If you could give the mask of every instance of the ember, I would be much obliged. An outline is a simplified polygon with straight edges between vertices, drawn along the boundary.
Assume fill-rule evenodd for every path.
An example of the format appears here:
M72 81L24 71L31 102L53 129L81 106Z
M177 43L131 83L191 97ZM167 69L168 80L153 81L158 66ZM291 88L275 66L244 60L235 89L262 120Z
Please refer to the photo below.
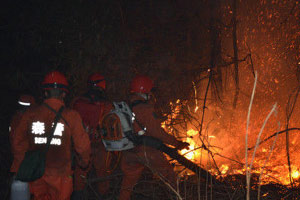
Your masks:
M239 158L243 153L236 148L242 145L239 143L231 143L229 139L225 140L216 129L216 127L213 129L211 127L207 129L207 136L200 136L198 131L194 129L190 129L183 133L177 133L179 137L183 137L190 145L190 150L181 150L180 153L190 160L199 164L203 167L212 172L218 176L225 176L237 174L244 174L245 176L244 162L243 158L239 159ZM257 152L257 156L254 162L252 173L259 174L264 170L261 183L264 184L275 182L286 185L290 184L288 165L285 163L285 159L281 159L286 155L284 149L285 148L279 148L273 153L277 156L273 156L271 161L264 166L265 160L270 151L268 147L264 146ZM180 128L174 126L170 126L170 124L177 124L173 122L180 118L180 111L186 107L179 100L174 104L170 103L175 111L173 115L168 117L168 120L161 125L171 133L173 130L180 130ZM300 176L299 168L295 165L291 165L292 171L292 177L294 181L298 180ZM213 135L208 135L209 130L211 130L220 137ZM209 150L206 150L202 143L209 148ZM217 166L214 166L213 159L216 161ZM178 171L182 170L182 168L178 167ZM218 130L223 134L226 132ZM187 174L191 174L190 170ZM235 137L236 140L239 137ZM226 154L222 153L226 151Z
M236 78L222 74L221 80L227 80L219 85L210 83L209 75L200 75L196 78L203 81L191 81L192 88L189 98L177 100L170 103L171 113L162 125L168 132L190 143L190 150L179 151L182 155L210 171L219 177L224 177L237 174L246 175L245 168L245 137L247 117L251 91L254 79L250 72L254 73L254 69L258 71L259 76L249 124L249 136L248 147L254 147L261 127L273 104L277 103L276 111L270 118L261 134L261 141L267 139L258 146L253 162L251 173L261 176L261 184L276 183L291 186L291 181L294 186L298 186L300 181L300 156L298 140L300 141L298 130L284 131L290 127L299 127L300 108L298 104L298 79L292 71L299 71L296 66L300 64L299 43L299 30L295 20L299 18L298 2L286 1L260 1L261 7L246 1L240 3L239 8L243 10L239 12L238 21L246 22L238 24L238 49L244 53L240 54L240 59L244 58L246 62L239 63L239 95L236 105L232 105L236 95ZM222 38L222 52L232 52L232 37ZM231 19L233 12L231 6L224 6L224 20ZM248 164L252 162L251 157L255 148L249 148ZM286 18L290 23L280 20L284 16L290 15L292 16ZM230 35L232 30L225 29L224 33ZM254 12L254 15L243 15L249 11ZM228 57L227 62L232 62L232 56ZM274 134L279 131L277 141ZM181 166L177 168L178 172L182 170ZM221 73L229 73L222 69ZM213 72L218 73L216 68ZM255 51L255 55L250 53ZM286 69L288 64L290 68ZM289 30L288 32L282 30Z

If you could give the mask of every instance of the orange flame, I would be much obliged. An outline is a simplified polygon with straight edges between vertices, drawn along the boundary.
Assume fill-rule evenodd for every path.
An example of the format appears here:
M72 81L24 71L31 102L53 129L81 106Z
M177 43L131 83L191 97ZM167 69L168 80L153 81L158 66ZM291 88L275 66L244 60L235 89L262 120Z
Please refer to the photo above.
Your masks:
M202 148L202 140L200 140L199 131L191 128L184 133L180 133L180 137L186 142L190 143L189 149L184 149L179 152L183 155L188 159L194 162L199 164L206 169L212 173L218 176L225 176L237 174L241 174L245 175L245 169L243 164L238 165L234 164L229 160L226 162L220 160L220 157L214 156L215 161L218 165L218 171L212 163L211 156L207 151ZM265 158L270 150L265 147L260 149L260 152L257 159L255 159L253 167L251 173L259 175L264 170L262 174L262 180L261 184L266 184L271 182L275 182L280 183L286 185L290 184L289 170L287 164L283 164L278 161L284 160L279 158L270 161L264 166L265 162ZM232 149L236 149L237 144L233 144L228 141L224 141L224 138L222 138L222 134L217 135L207 135L206 137L205 144L210 150L213 154L220 153L226 154L230 158L232 158L235 152L232 152ZM171 134L173 130L170 126L172 120L179 116L180 110L182 108L181 101L179 100L175 103L169 103L173 111L171 115L168 115L168 119L161 124L164 129ZM300 178L300 172L299 168L295 165L291 165L291 176L294 181L299 182ZM232 146L231 151L224 152L224 149L216 148L212 145L219 146ZM182 173L182 175L186 174L189 175L194 173L187 170ZM182 171L182 168L179 167L174 170Z

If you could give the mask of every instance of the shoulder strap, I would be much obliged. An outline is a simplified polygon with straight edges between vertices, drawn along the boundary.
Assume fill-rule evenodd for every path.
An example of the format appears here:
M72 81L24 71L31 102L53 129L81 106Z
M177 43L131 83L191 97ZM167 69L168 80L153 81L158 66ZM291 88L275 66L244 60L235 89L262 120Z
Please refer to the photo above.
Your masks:
M143 100L137 100L133 101L130 105L131 111L132 109L132 108L140 104L146 104L147 102Z
M138 120L137 119L136 117L135 120L138 125L142 130L146 131L146 127Z
M148 103L142 100L135 100L137 101L133 101L130 105L130 108L133 113L133 109L132 111L133 107L134 107L140 104L144 104ZM134 120L138 125L141 129L146 131L146 127L137 119L137 117L136 115Z
M43 103L43 105L56 114L58 114L58 111L57 111L49 105L47 103ZM65 122L68 127L69 127L69 125L67 121L66 122L66 118L65 120L63 116L61 116L61 119Z
M55 117L54 120L54 124L52 128L50 133L47 138L47 144L46 142L45 152L47 152L49 148L51 140L52 140L57 124L57 123L61 117L62 111L64 110L64 106L61 106L61 107L58 112L57 112Z

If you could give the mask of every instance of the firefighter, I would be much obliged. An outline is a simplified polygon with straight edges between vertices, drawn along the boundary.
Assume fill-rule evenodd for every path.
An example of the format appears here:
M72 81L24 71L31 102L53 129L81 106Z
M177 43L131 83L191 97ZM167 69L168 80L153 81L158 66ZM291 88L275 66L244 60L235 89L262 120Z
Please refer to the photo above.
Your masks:
M11 151L14 155L14 150L12 145L14 138L15 134L15 130L19 123L25 111L29 108L35 105L35 99L33 96L24 94L18 98L18 107L16 112L13 116L10 123L9 129L10 135L9 133L9 138L11 146ZM11 194L10 199L12 200L17 199L21 197L25 200L29 200L30 198L29 185L27 182L23 182L15 179L16 167L16 163L14 159L10 170L13 176L12 178L11 187Z
M152 80L145 76L138 75L131 81L131 91L130 104L136 120L133 124L134 128L134 132L140 135L144 134L150 136L160 139L164 143L171 145L179 149L188 148L189 144L184 142L179 141L174 137L163 130L160 125L160 119L157 119L154 114L154 106L151 102L151 91L154 85ZM176 182L176 174L173 170L173 168L163 154L163 153L151 147L141 145L134 148L134 149L123 151L123 154L121 162L121 168L124 174L120 192L119 200L129 200L134 186L138 181L145 166L149 167L152 171L161 175L174 187Z
M84 95L77 98L73 101L72 105L73 109L78 111L82 118L85 129L89 136L91 144L92 151L92 155L90 164L87 169L83 169L76 165L74 173L74 191L71 199L81 199L83 195L83 190L85 186L87 177L89 172L93 169L95 170L97 177L104 177L110 174L108 167L111 162L111 156L113 155L106 151L101 139L100 131L99 127L99 123L104 114L108 113L112 108L112 104L107 100L105 91L106 89L106 81L103 75L95 73L89 76L87 85L88 91ZM100 196L106 196L109 189L109 181L104 181L98 182L98 191Z
M71 147L72 141L74 144L74 148L80 157L80 164L84 167L88 165L91 151L89 138L88 138L82 125L82 121L79 114L74 110L65 108L62 113L55 130L47 152L45 173L41 178L29 183L31 192L34 199L43 200L69 200L72 192ZM64 104L64 99L68 91L68 83L65 76L61 73L57 71L52 71L46 75L42 83L43 92L45 96L43 104L28 109L23 115L18 126L16 128L13 143L15 162L15 169L17 170L24 157L26 151L45 148L47 141L47 137L53 125L54 119L58 111Z
M9 134L10 144L14 143L11 141L13 141L15 133L15 129L16 127L20 122L22 116L27 109L35 105L35 99L33 96L25 94L22 94L18 99L18 108L16 112L13 116L10 123L9 129L10 135ZM15 173L16 171L14 165L14 161L11 168L11 172ZM12 148L12 152L14 151Z

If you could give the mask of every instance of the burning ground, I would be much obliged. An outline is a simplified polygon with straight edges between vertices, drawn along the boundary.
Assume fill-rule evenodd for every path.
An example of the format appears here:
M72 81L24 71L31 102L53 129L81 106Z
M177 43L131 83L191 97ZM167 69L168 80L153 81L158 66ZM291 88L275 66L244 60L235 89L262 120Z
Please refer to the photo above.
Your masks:
M300 169L299 142L299 122L300 108L298 96L299 90L299 83L297 73L299 66L299 13L298 2L286 1L260 1L255 3L251 2L238 2L242 12L239 12L238 20L244 22L238 24L238 47L240 59L239 68L238 89L239 95L236 105L233 104L237 90L236 77L228 76L234 69L222 68L222 83L218 85L214 82L209 70L199 78L202 82L193 87L190 99L179 99L170 103L173 112L162 125L170 134L174 134L190 143L190 150L180 151L187 158L199 164L212 173L217 175L220 179L233 176L245 175L246 167L245 148L248 147L248 166L253 165L251 172L256 178L252 180L252 185L260 185L277 184L292 187L299 187ZM223 38L222 42L223 52L230 52L232 48L231 33L228 31L229 38ZM249 111L250 100L255 78L253 71L257 71L257 83L251 111ZM265 126L258 141L259 134L270 111L275 109ZM183 175L192 173L186 171L181 166L176 169ZM250 112L250 117L248 130L246 130L247 124L247 116ZM229 6L227 11L232 14L232 8ZM245 143L246 134L248 134L248 144ZM269 198L266 192L262 197ZM228 63L232 59L228 57ZM293 130L284 131L289 128ZM287 7L292 8L287 11ZM286 19L291 23L286 23Z

